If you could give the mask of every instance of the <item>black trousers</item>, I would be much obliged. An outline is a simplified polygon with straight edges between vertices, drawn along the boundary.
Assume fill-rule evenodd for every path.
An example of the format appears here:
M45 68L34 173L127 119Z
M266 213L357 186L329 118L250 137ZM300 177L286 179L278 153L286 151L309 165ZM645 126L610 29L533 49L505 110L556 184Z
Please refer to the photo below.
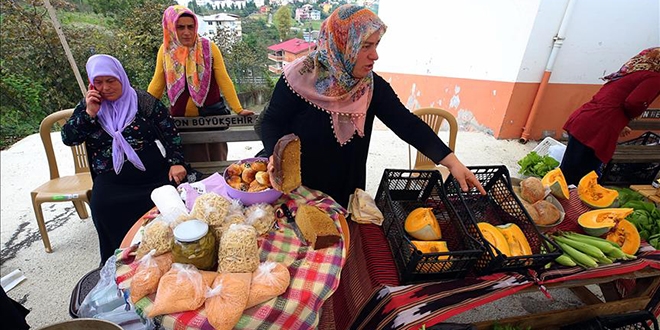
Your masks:
M92 218L98 234L101 257L101 265L114 254L115 249L119 248L123 238L137 220L154 206L150 196L153 189L169 184L168 174L170 166L160 153L154 143L145 147L138 155L144 164L146 171L142 171L134 167L130 162L126 161L123 165L121 172L117 174L113 171L95 175L91 203Z
M569 135L568 143L560 167L565 177L568 184L578 185L580 179L590 172L595 171L599 174L602 163L598 157L596 157L594 150L580 142L580 141Z

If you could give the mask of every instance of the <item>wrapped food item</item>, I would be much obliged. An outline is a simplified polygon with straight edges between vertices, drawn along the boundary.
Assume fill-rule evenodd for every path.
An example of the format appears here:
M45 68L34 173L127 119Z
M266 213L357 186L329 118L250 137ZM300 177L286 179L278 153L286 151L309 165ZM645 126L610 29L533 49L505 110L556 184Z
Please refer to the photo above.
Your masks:
M144 230L142 236L142 240L136 252L136 256L139 260L152 250L156 250L154 257L171 251L173 239L173 234L172 230L167 222L161 220L158 216L157 218L144 227Z
M215 193L208 193L201 195L196 199L190 215L204 221L211 226L221 225L228 212L231 202L225 198Z
M194 266L174 263L169 271L161 277L157 290L155 301L151 309L148 313L148 317L152 318L159 315L195 310L203 305L207 288L204 284L202 276Z
M172 261L172 254L168 253L155 257L156 250L152 250L140 259L138 267L135 274L132 278L130 286L130 298L132 303L134 304L139 300L148 295L156 292L161 276L171 269Z
M219 264L218 271L232 273L251 273L255 271L259 264L259 255L257 241L257 232L253 226L241 224L232 224L226 232L222 235L219 252Z
M247 302L250 289L252 273L220 273L216 278L211 289L206 295L205 310L209 323L216 329L220 330L225 329L229 330L233 329L240 319Z
M274 209L271 205L267 204L259 203L261 204L254 204L248 207L245 211L246 219L245 223L253 226L257 231L258 235L263 235L270 231L275 221L275 216Z
M270 300L284 293L287 289L290 283L290 274L287 268L284 264L270 261L265 262L260 264L257 270L253 272L249 295L246 307L246 309Z
M228 213L221 225L211 226L216 236L218 243L221 238L223 233L228 229L231 224L244 224L246 219L243 210L243 206L240 200L236 199L232 199L231 202Z

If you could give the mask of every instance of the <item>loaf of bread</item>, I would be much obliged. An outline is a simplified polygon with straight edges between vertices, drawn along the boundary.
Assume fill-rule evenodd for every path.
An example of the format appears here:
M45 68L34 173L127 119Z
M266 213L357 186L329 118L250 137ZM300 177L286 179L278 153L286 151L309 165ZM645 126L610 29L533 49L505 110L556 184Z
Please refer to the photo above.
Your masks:
M300 158L301 152L301 148L300 139L294 134L288 134L279 139L274 148L273 153L273 165L274 169L273 176L273 188L285 193L289 193L297 188L301 185L301 162Z
M302 205L298 207L295 218L295 222L304 237L312 248L316 250L329 247L340 241L340 237L341 237L334 222L326 212L314 206L308 205Z

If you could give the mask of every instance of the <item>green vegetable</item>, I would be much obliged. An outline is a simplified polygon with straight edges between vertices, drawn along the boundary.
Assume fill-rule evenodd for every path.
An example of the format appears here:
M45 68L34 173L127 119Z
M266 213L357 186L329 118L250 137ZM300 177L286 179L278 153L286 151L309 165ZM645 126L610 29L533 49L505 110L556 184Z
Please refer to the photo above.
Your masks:
M542 177L550 171L559 166L559 162L553 158L547 155L543 156L538 155L535 151L532 151L523 158L517 162L522 167L519 171L520 174L531 176Z
M644 197L639 193L628 188L615 188L619 193L618 200L620 205L624 205L630 201L643 201Z
M626 219L635 225L642 239L646 241L656 249L660 249L660 241L659 237L660 233L660 210L652 203L641 200L633 199L622 204L622 207L633 208L634 212L627 217ZM653 242L650 241L654 238Z

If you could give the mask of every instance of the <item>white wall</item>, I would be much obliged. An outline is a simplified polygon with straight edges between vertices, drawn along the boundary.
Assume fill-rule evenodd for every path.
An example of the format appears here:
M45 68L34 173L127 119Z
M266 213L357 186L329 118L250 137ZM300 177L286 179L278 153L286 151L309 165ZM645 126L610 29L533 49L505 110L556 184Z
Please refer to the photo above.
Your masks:
M379 15L388 27L379 47L380 58L375 67L375 71L503 81L515 81L539 4L540 0L410 0L406 1L394 0L380 0Z
M555 83L574 83L599 84L603 82L599 78L619 69L623 63L643 49L655 46L660 46L660 36L658 32L660 25L660 0L575 0L576 4L566 32L566 39L559 53L550 82Z
M375 67L375 71L511 82L540 82L552 45L552 39L556 34L569 0L380 0L379 16L389 27L379 47L380 58ZM602 83L598 78L617 69L629 58L644 48L660 45L660 0L576 0L574 11L567 25L566 38L555 63L551 83Z

